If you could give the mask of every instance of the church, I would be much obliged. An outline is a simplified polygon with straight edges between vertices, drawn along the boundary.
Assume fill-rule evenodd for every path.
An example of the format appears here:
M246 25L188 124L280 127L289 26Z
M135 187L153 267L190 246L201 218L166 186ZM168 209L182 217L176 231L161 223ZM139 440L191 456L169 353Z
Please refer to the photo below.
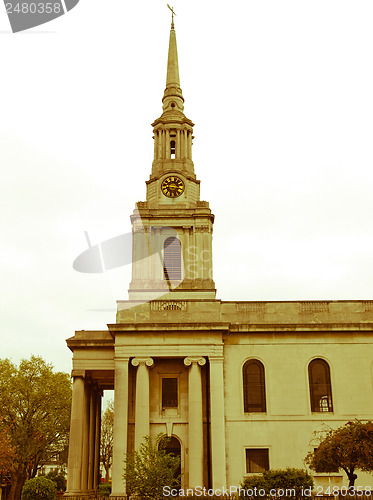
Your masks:
M68 468L67 496L87 496L95 490L99 481L99 453L102 391L114 390L115 409L112 478L112 496L125 496L126 488L123 479L123 462L125 454L139 447L145 436L169 436L168 449L181 457L181 488L205 487L215 489L238 486L246 476L270 469L304 468L304 457L318 445L317 437L330 428L336 428L355 418L365 420L373 418L373 301L224 301L217 299L213 277L212 240L214 216L207 201L200 200L200 184L192 158L194 124L184 113L184 97L180 86L176 34L172 20L169 43L166 84L162 101L163 113L153 122L154 158L149 178L146 182L146 201L139 202L131 216L133 241L132 264L132 280L129 287L129 299L117 301L116 322L103 331L78 331L66 342L73 355L73 393ZM315 484L323 488L349 484L343 472L329 474L314 474ZM371 475L359 472L357 486L371 485Z

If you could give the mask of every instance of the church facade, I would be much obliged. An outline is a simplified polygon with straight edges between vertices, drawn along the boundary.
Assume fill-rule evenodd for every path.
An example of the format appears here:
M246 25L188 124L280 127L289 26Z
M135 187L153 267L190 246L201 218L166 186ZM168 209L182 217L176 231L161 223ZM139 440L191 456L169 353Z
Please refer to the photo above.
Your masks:
M153 124L154 159L144 202L139 202L131 217L133 232L133 258L129 300L118 301L116 322L103 331L78 331L66 343L73 353L73 396L68 471L67 496L88 495L98 485L101 397L104 390L113 388L115 404L112 496L122 496L127 492L123 479L123 462L125 454L139 447L145 436L165 435L171 438L168 446L181 457L181 484L183 488L207 487L215 489L239 485L245 476L269 469L290 467L303 468L305 455L317 445L317 436L322 436L326 429L337 427L355 418L365 420L373 418L373 301L298 301L288 302L222 301L216 298L212 261L212 232L214 217L207 202L199 199L200 182L196 176L192 159L193 122L184 115L184 98L180 87L175 28L171 23L166 86L163 98L163 113ZM316 484L323 487L348 484L343 473L315 474ZM371 475L360 473L357 483L361 486L371 485Z

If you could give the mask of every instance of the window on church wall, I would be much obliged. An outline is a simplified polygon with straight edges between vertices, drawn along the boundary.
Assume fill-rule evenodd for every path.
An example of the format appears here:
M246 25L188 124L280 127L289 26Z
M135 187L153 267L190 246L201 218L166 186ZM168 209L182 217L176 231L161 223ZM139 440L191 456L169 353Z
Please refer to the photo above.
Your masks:
M181 280L181 244L178 238L174 237L170 237L165 240L164 247L164 279L169 280Z
M178 408L178 378L164 377L166 378L162 378L162 409L169 408Z
M263 364L258 360L253 359L246 362L243 368L243 382L244 404L244 413L258 412L265 413L266 411L265 377L264 368Z
M321 359L314 359L309 365L309 383L310 389L311 411L314 412L332 412L333 408L329 366L327 362Z
M246 473L260 473L266 470L269 470L269 448L257 448L259 449L247 448L246 451Z

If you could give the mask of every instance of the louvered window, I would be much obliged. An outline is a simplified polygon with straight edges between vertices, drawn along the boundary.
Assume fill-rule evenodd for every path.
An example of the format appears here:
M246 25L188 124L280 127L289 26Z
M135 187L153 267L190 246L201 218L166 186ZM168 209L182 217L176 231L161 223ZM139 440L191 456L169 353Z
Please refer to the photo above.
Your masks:
M244 412L266 412L265 376L263 364L257 360L248 360L243 367L243 381L244 403Z
M164 247L164 279L169 280L181 280L181 245L179 240L175 237L170 237L165 240Z
M260 473L266 470L269 470L269 449L246 449L246 473Z
M309 365L309 382L310 388L311 410L313 412L332 412L333 408L332 395L330 377L330 369L328 363L322 359L314 359Z

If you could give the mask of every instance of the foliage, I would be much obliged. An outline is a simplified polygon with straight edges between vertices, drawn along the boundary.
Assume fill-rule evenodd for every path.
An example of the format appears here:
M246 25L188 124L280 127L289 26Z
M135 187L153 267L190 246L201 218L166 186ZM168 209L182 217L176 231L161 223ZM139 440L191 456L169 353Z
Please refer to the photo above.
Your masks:
M55 482L57 489L57 491L65 491L66 487L66 484L65 475L61 469L61 471L55 470L49 472L46 476L46 478L51 480Z
M274 494L270 491L289 490L295 490L295 498L305 498L304 491L307 489L312 489L313 485L313 477L305 470L292 468L288 468L283 470L273 470L265 471L260 475L252 476L245 478L241 485L241 489L255 491L255 487L259 491L260 489L265 490L266 494L273 498ZM294 497L294 493L290 496Z
M54 373L51 365L46 363L41 357L31 356L30 360L22 360L18 368L8 359L0 359L0 402L1 428L6 430L10 444L14 452L11 469L12 477L12 484L8 500L13 500L20 497L21 490L25 480L36 476L38 467L52 460L58 460L62 452L67 449L70 420L71 394L71 383L69 374L59 372Z
M249 490L253 490L258 489L256 490L263 489L267 492L266 483L264 479L263 474L259 474L261 475L255 475L246 477L240 485L240 487L246 491Z
M139 449L131 454L126 454L125 460L124 479L131 494L139 497L139 499L151 499L153 500L164 499L163 491L163 487L168 486L172 488L180 485L180 476L176 476L180 466L180 457L174 455L166 452L167 439L161 439L162 435L160 433L155 439L154 443L148 435L141 444Z
M0 474L4 473L8 473L12 468L12 464L14 459L15 453L15 449L12 445L8 427L0 420Z
M100 495L105 498L107 498L110 496L111 492L111 484L107 483L101 483L99 486Z
M334 430L330 430L315 451L309 453L305 459L306 464L313 470L317 472L334 472L343 469L347 475L349 482L349 486L353 486L356 478L355 470L369 471L373 471L373 425L372 420L364 423L358 420L346 422L346 424Z
M23 487L22 492L22 500L54 500L56 495L56 490L57 490L55 482L42 476L38 476L27 481Z
M101 443L100 447L101 451L101 461L105 469L106 475L106 482L110 481L109 480L109 472L112 464L113 448L113 437L114 415L114 401L110 401L106 409L102 418L101 431Z

